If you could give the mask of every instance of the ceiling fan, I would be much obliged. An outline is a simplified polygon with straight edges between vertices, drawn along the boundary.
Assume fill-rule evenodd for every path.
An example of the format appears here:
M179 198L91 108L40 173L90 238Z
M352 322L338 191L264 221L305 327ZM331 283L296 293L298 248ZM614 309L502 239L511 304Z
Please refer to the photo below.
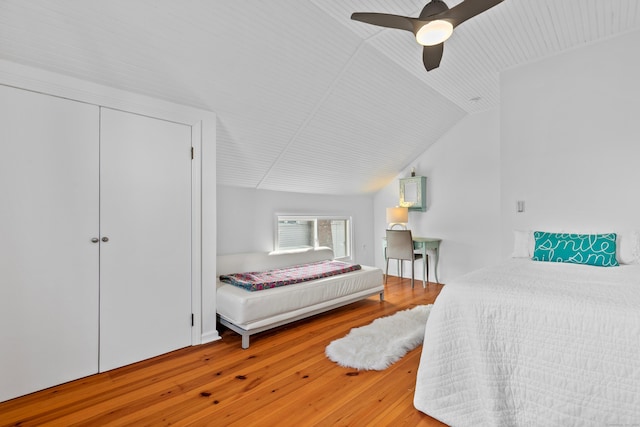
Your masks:
M456 26L502 2L504 0L466 0L451 9L441 0L431 0L422 10L418 18L379 13L353 13L350 19L379 26L404 30L412 32L419 44L423 45L423 62L427 71L433 70L439 66L443 53L443 44L451 35Z

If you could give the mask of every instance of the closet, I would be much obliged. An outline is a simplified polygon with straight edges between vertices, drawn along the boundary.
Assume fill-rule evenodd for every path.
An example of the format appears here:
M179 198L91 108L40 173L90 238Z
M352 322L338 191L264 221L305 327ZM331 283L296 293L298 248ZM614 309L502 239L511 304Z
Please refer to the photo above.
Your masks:
M88 375L122 366L192 344L192 126L63 98L0 85L0 401L5 400Z

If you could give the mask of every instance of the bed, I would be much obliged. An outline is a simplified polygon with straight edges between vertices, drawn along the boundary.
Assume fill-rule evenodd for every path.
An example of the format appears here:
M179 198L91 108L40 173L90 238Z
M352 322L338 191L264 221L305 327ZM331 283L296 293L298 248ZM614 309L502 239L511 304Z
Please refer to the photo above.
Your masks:
M421 411L451 426L589 426L640 425L640 265L620 265L612 268L570 263L534 261L526 258L512 258L503 263L473 272L447 284L436 300L427 323L414 396L414 406Z
M218 321L225 326L242 335L242 348L248 348L250 344L250 336L270 329L367 298L374 295L379 295L380 300L384 300L384 287L382 279L382 271L378 268L362 265L359 269L345 273L303 282L254 291L250 291L217 279L217 307ZM233 273L262 271L324 261L333 260L332 249L323 248L281 254L249 253L217 256L218 277Z

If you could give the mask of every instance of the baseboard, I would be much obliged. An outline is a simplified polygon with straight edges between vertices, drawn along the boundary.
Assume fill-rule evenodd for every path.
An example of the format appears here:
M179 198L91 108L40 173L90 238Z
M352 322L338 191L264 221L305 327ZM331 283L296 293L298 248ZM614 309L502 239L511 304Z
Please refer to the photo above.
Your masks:
M199 344L204 344L216 341L222 339L219 335L217 330L215 330L201 335L201 343Z

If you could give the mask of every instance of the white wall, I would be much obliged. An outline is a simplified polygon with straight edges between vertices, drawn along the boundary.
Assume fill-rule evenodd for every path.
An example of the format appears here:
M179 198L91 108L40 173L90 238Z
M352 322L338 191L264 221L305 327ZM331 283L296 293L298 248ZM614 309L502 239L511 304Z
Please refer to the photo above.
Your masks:
M365 265L373 265L373 196L366 195L356 196L335 196L292 193L219 186L217 193L217 216L218 220L217 247L217 254L228 254L261 251L266 252L274 250L275 224L275 216L279 214L322 215L346 215L352 217L353 231L353 261Z
M437 237L442 239L438 272L438 279L445 283L455 277L499 260L500 248L500 213L499 114L497 110L467 116L417 159L402 173L386 187L377 194L374 200L375 222L376 266L385 269L381 243L386 227L385 208L398 205L399 187L398 178L410 176L410 168L415 165L416 175L427 176L427 212L410 212L408 228L417 236ZM421 263L416 263L416 277L422 278ZM396 275L395 263L390 263L390 274ZM433 267L430 267L430 281L434 280ZM410 271L406 265L404 275L410 278Z
M607 231L626 231L640 228L640 197L636 196L640 161L640 58L637 52L640 45L640 31L574 50L505 72L501 80L501 135L503 246L504 256L512 250L512 229L536 229L592 232ZM516 213L516 200L525 200L525 213Z
M444 283L472 270L497 262L511 253L513 244L512 229L534 229L576 231L626 231L640 229L640 198L635 195L636 172L640 163L640 73L640 55L635 54L640 42L640 32L634 32L506 71L501 77L501 109L467 116L373 197L339 197L295 194L219 187L218 204L218 253L272 250L275 213L321 213L354 215L356 262L384 267L381 242L386 226L385 209L398 203L398 178L408 176L412 165L419 175L427 176L427 212L410 212L409 227L415 235L443 238L438 278ZM526 212L515 213L516 200L525 200ZM417 263L416 277L422 277L421 266ZM395 263L390 264L390 274L396 274Z

